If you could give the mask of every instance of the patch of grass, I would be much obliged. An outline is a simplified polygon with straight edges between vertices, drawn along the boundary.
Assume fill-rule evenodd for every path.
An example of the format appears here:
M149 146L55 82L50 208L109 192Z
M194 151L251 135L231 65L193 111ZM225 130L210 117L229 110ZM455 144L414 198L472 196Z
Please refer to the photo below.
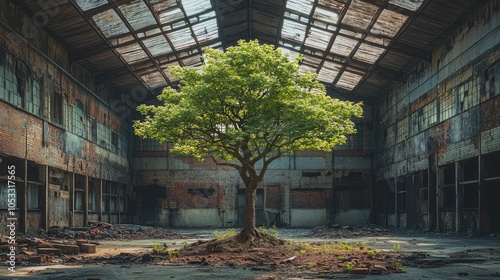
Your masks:
M342 262L346 260L346 257L342 256L340 256L336 259L338 259L338 261Z
M153 244L153 253L159 255L166 254L167 252L166 248L157 241L154 241Z
M229 228L222 231L214 231L214 233L213 234L216 239L223 239L235 236L238 234L235 228Z
M344 267L344 271L346 272L350 272L349 273L355 268L355 264L353 263L347 263Z
M368 250L367 253L368 256L372 256L372 257L376 255L377 253L378 252L374 249L370 249L372 250Z
M396 250L394 251L399 252L401 248L401 244L397 243L398 244L393 244L393 250Z
M397 270L405 271L406 270L406 266L405 266L399 262L395 262L394 264L394 268Z

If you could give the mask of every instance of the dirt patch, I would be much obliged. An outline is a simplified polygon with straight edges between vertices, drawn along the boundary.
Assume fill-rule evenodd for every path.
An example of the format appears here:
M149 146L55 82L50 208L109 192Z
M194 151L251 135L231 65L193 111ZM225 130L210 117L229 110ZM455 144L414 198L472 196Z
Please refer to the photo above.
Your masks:
M169 251L166 247L163 252L157 252L158 262L178 264L186 264L218 267L223 266L245 268L256 270L279 272L291 275L301 275L308 274L325 277L331 274L349 273L356 274L379 274L399 272L404 272L404 268L399 259L400 254L396 252L381 252L368 248L365 244L357 242L346 242L342 241L326 243L309 243L295 242L277 238L271 235L266 235L262 238L258 239L251 243L242 243L235 237L196 242L181 249Z

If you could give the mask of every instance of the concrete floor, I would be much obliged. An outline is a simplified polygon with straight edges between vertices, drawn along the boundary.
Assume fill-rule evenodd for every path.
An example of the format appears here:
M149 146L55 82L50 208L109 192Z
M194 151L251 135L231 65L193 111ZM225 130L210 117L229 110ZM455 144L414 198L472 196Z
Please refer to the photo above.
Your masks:
M500 279L500 239L491 237L487 238L445 236L434 234L414 234L410 235L400 234L392 236L351 238L344 241L353 241L366 242L369 247L379 250L395 250L394 244L399 244L401 252L419 251L428 252L433 259L447 259L450 254L465 251L487 249L495 253L482 262L468 262L449 263L443 266L422 268L416 267L407 267L404 274L392 274L380 276L373 275L361 276L342 274L334 277L336 278L393 279ZM9 272L5 266L0 267L0 279L29 279L60 280L64 279L91 280L117 279L121 280L132 279L261 279L315 279L310 277L298 278L291 278L269 271L228 268L215 268L208 266L150 265L138 265L134 264L129 266L125 265L60 265L21 267L17 267L15 273ZM98 254L118 254L122 252L137 253L149 251L154 240L141 240L127 241L114 240L112 241L103 241L98 248ZM293 239L297 241L323 241L328 242L337 240L306 237L312 231L308 229L284 229L279 232L280 237ZM180 233L190 237L185 240L190 243L202 239L209 239L213 237L213 229L195 229L191 230L179 230ZM186 242L182 240L156 240L168 244L170 248L181 247Z

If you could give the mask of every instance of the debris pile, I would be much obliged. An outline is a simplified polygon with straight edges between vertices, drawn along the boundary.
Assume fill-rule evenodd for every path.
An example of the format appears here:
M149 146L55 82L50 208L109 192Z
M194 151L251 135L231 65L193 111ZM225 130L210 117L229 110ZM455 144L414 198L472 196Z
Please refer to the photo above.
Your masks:
M390 229L383 228L377 225L370 224L354 226L342 226L338 224L333 224L335 225L323 226L314 228L310 236L322 238L348 238L368 236L386 236L392 233Z
M41 231L40 237L24 236L20 236L15 239L15 243L9 244L9 237L0 235L0 249L1 253L11 251L14 247L15 255L15 263L28 265L50 263L82 262L84 260L94 258L90 255L86 257L86 254L96 254L96 248L99 244L99 240L122 240L126 239L130 240L151 239L178 239L183 238L183 236L168 229L159 227L145 226L126 224L119 224L115 225L102 222L93 222L87 227L60 227L54 226L49 228L47 232ZM1 254L0 261L6 261L7 254ZM123 261L121 256L116 261Z
M88 227L65 227L63 228L55 226L48 229L47 234L48 238L71 239L109 240L114 239L130 239L134 240L145 239L165 239L163 238L176 239L183 238L183 236L166 228L158 227L134 225L130 224L117 224L115 225L103 222L90 222Z

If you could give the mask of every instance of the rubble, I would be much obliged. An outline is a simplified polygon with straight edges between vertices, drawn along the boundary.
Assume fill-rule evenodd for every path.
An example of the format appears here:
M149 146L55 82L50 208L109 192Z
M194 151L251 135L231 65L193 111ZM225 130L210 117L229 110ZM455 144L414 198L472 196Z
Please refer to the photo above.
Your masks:
M316 227L312 231L310 235L315 237L322 238L349 238L367 236L386 236L391 234L391 230L381 227L377 225L370 224L353 226L342 226L338 224L332 224L334 225Z
M96 253L96 249L99 244L98 240L129 240L152 239L179 239L185 237L166 228L158 227L134 225L130 224L117 224L115 225L103 222L90 222L87 227L65 227L63 228L55 226L49 228L46 232L41 229L39 237L27 236L20 236L16 238L15 244L9 244L6 236L0 236L0 250L10 250L11 245L17 249L16 263L23 263L33 265L49 263L85 262L85 255L91 255ZM113 257L109 256L101 259L101 261L109 263L116 263L136 261L141 259L141 258L127 254L122 254ZM142 261L152 261L152 256L142 255L142 257ZM6 255L0 256L0 261L6 261ZM92 258L96 261L100 258ZM77 256L82 253L84 256Z

